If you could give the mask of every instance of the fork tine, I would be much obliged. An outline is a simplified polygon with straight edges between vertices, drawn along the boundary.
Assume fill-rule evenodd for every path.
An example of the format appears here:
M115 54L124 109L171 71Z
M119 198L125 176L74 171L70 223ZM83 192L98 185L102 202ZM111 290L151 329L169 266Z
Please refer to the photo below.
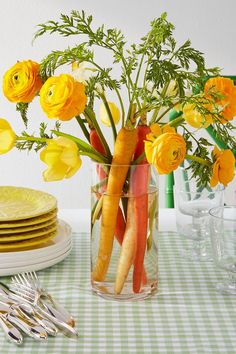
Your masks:
M25 291L25 292L29 293L33 296L35 296L35 290L31 288L30 289L27 285L23 284L15 284L13 281L12 285L17 288L21 288L20 289Z
M23 292L18 289L19 288L12 287L14 288L10 287L11 290L16 294L23 299L25 299L30 302L33 302L34 299L30 296L28 294L22 293Z
M36 287L37 289L38 285L36 274L35 272L30 272L31 277L32 281L32 282L34 286L35 287Z
M30 288L31 286L31 282L30 284L29 277L28 278L27 273L22 273L21 275L25 282Z
M19 274L18 274L13 277L13 278L16 283L21 284L22 282L21 278L20 278Z

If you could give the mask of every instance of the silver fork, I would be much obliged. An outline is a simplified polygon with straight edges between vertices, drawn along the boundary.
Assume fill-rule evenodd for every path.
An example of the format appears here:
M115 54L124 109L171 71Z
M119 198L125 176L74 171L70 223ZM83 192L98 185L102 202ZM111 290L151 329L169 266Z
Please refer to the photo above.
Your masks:
M55 324L66 336L73 337L78 337L78 332L69 324L63 318L62 314L53 307L46 303L43 299L43 295L41 295L41 292L36 289L37 282L37 278L31 274L29 278L28 273L23 273L17 275L13 277L10 286L10 290L14 292L19 300L19 297L23 301L29 303L44 316Z
M43 304L47 309L48 307L48 300L52 305L53 309L49 304L49 310L53 313L55 307L56 311L56 315L60 317L60 319L68 324L73 327L75 326L75 321L74 319L67 310L54 299L53 298L42 286L38 277L36 273L34 271L32 272L28 272L19 274L13 277L13 281L21 286L24 285L28 287L33 291L39 295L40 300L42 300Z

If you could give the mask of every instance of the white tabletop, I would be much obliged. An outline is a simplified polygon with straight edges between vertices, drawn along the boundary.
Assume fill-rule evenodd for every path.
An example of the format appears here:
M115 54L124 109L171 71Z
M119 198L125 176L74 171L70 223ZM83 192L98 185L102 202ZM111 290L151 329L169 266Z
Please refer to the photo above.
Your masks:
M62 219L70 224L74 232L89 232L90 224L89 226L90 220L90 210L88 209L60 209L58 215L60 219ZM160 209L159 212L159 230L162 231L176 231L176 223L175 210L173 209Z

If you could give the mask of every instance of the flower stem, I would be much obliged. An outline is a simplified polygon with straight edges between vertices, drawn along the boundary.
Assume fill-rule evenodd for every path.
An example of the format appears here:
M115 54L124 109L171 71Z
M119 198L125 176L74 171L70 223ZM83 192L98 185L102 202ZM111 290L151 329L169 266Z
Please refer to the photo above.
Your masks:
M211 166L211 162L209 161L207 161L200 157L193 155L186 154L185 159L193 161L206 166Z
M107 112L108 116L111 126L113 134L114 141L116 141L117 133L113 117L108 103L106 98L104 94L100 94L100 96L103 102Z
M92 60L88 61L95 66L98 69L106 75L111 85L115 91L119 100L122 114L122 128L124 125L125 113L124 106L120 93L118 89L111 78L110 77L102 67Z
M33 141L38 142L47 142L51 139L38 137L30 136L17 136L16 139L17 140Z
M98 162L108 163L110 162L109 158L108 158L105 156L96 151L93 147L82 140L69 134L53 130L52 129L52 133L56 134L54 135L65 137L75 142L79 148L80 152L81 155L85 155L90 157Z
M169 126L177 128L176 127L180 125L181 125L181 124L184 120L185 119L181 116L179 117L178 117L174 119L168 123Z
M89 107L86 107L84 113L85 117L88 117L92 122L92 124L95 130L96 130L99 137L106 151L106 153L109 160L112 156L109 147L105 138L101 130L94 113Z
M84 135L89 143L90 141L90 136L88 131L81 117L79 116L77 116L75 117L80 126L81 130L83 131Z

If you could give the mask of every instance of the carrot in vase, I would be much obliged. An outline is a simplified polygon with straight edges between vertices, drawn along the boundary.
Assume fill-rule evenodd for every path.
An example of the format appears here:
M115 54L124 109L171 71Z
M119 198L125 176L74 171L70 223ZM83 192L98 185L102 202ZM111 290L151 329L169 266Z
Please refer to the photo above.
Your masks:
M120 206L118 210L117 219L115 233L116 238L120 245L122 244L123 239L126 225L124 217L121 209ZM105 149L96 131L93 127L90 131L90 142L91 144L96 150L102 154L105 154ZM99 164L97 166L97 172L100 180L107 178L107 174Z
M98 258L92 274L93 280L98 281L104 281L108 268L112 251L118 211L120 198L124 184L135 149L137 141L137 129L133 128L122 127L117 136L114 148L114 153L109 174L106 193L103 198L102 217L99 246Z
M144 267L144 259L146 250L147 238L148 216L148 190L149 168L145 157L136 168L133 172L131 179L131 185L132 191L135 197L134 202L135 222L137 223L136 227L137 233L137 243L136 254L134 259L133 282L133 290L135 293L139 293L142 284L146 275ZM146 135L150 132L150 128L146 125L139 125L137 129L138 129L138 140L134 156L134 159L136 159L142 155L144 151L144 140L146 139Z
M134 212L134 198L130 196L128 203L127 219L126 228L121 248L121 251L118 264L116 276L115 289L114 289L116 294L120 294L122 290L130 269L133 263L136 251L136 244L137 240L136 235L136 222L134 222L135 217Z

